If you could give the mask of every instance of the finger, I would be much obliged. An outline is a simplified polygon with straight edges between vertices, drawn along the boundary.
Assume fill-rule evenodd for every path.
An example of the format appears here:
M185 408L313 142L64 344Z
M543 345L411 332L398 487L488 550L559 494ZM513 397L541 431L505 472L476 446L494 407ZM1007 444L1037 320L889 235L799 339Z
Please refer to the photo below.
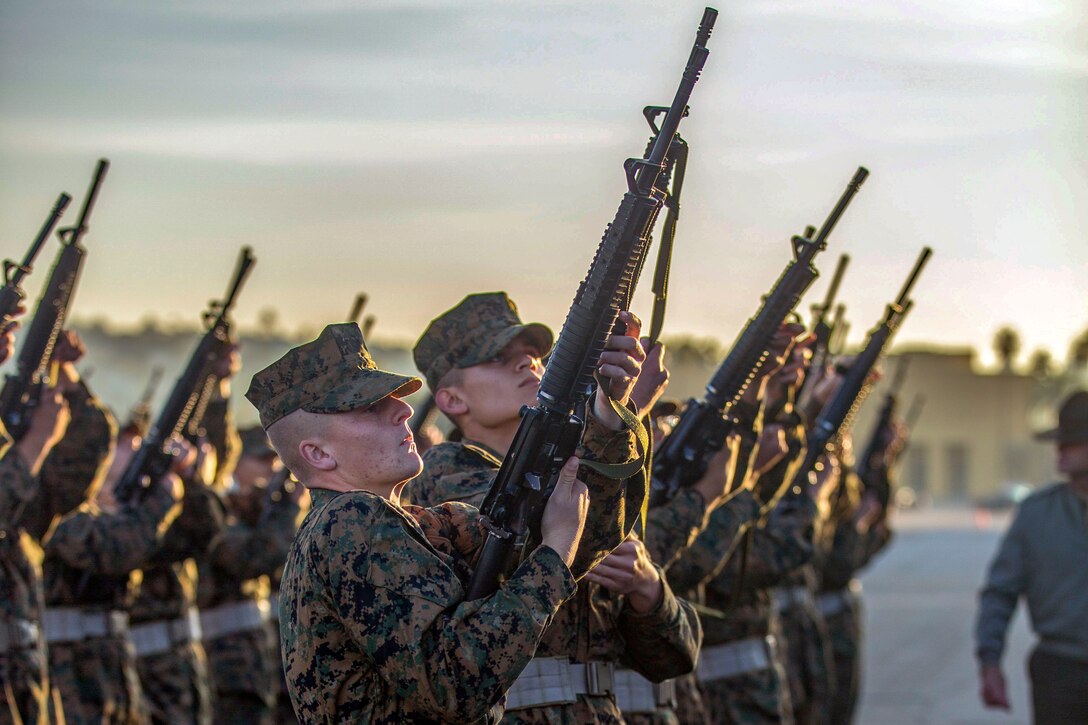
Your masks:
M626 310L619 313L619 319L627 325L627 335L636 338L640 336L642 325L641 319L631 311Z
M614 334L609 336L606 342L605 350L608 351L622 350L628 352L633 355L645 355L645 351L638 339L627 336Z
M600 366L607 365L611 365L624 369L627 375L636 376L642 371L642 361L631 355L623 352L603 352L599 361Z
M609 578L595 575L592 571L585 576L586 580L597 585L616 593L620 593L622 589L621 585L617 582Z

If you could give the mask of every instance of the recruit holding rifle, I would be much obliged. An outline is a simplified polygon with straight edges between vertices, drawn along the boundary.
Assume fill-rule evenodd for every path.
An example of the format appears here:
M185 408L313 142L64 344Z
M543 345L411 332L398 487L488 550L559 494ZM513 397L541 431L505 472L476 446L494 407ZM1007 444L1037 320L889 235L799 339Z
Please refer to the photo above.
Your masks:
M819 274L813 264L814 256L826 247L827 239L869 173L860 166L815 238L794 236L791 243L794 259L788 264L764 300L760 308L743 329L723 362L708 383L703 400L690 400L673 431L654 455L651 505L660 505L671 499L680 488L694 485L705 473L709 459L724 445L728 433L735 423L733 411L769 353L775 333Z
M230 344L230 314L243 284L256 260L247 246L242 248L233 277L223 300L211 302L204 318L207 329L174 385L162 410L116 485L115 496L119 502L130 502L138 499L151 483L160 479L169 470L173 457L167 447L169 442L199 423L200 398L205 393L208 379L213 376L211 368Z
M86 253L85 248L80 244L88 228L88 221L109 166L109 161L100 159L76 225L58 232L62 245L44 291L39 300L16 360L16 372L8 376L0 395L0 417L10 436L16 441L21 440L27 432L42 389L49 381L49 368L54 346L63 326L70 308ZM63 194L27 257L31 260L59 217L69 197ZM10 296L17 306L20 298Z
M709 53L706 46L718 12L706 8L678 90L646 158L625 161L627 189L614 219L607 229L562 328L540 384L537 406L525 409L516 435L481 509L490 528L467 592L467 600L489 596L539 537L539 525L544 506L558 478L559 472L576 448L585 422L578 415L590 393L599 359L621 309L620 304L629 299L646 255L649 235L664 198L657 185L691 93ZM631 470L609 472L613 478L626 478L641 470L642 462L637 460ZM640 431L645 444L645 435L638 421L625 409L629 427Z

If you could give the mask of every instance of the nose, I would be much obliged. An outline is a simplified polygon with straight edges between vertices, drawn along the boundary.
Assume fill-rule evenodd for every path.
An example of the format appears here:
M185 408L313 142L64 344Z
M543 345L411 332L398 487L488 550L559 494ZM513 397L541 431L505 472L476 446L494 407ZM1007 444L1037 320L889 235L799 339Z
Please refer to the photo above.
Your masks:
M392 412L392 420L395 425L400 425L410 418L414 411L412 407L403 399L390 397L392 402L390 407Z

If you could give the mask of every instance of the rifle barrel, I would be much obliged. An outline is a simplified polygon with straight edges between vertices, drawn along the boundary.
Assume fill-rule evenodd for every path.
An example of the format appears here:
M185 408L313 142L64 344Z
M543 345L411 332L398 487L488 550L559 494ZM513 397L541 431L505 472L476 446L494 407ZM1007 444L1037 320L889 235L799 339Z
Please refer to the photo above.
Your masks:
M856 173L819 231L815 241L823 244L839 220L854 196L859 191L862 184L870 173L865 167L858 167Z
M902 307L906 305L910 293L917 279L932 253L932 249L928 246L923 248L919 256L911 273L900 291L896 301L896 305Z

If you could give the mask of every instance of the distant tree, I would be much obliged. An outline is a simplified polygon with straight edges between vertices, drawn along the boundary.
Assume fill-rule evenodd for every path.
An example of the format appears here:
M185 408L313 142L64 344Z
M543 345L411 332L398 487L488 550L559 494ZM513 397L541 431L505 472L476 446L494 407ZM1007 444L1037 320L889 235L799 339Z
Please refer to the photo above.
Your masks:
M1053 362L1051 354L1047 350L1039 349L1033 352L1029 361L1029 368L1030 374L1038 378L1048 378L1052 376L1053 372Z
M274 308L268 307L263 307L257 314L257 332L258 336L268 339L274 338L278 334L279 320L278 312Z
M1019 334L1013 327L1005 326L996 331L993 341L993 346L1002 372L1007 373L1012 372L1015 360L1021 348L1021 339Z
M1073 340L1070 351L1070 361L1073 367L1083 367L1088 366L1088 330L1086 330Z

